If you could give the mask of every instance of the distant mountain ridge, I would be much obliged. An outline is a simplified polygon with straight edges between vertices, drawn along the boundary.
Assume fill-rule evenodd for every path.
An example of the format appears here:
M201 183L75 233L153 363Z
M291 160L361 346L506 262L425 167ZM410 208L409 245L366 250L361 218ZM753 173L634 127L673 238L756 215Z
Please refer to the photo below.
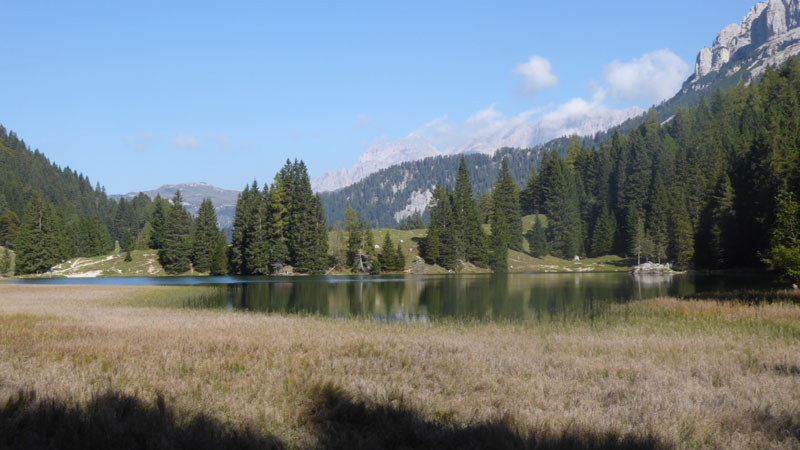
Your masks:
M642 109L634 107L623 110L614 110L603 108L589 108L589 103L582 100L575 100L561 107L574 111L568 115L558 110L544 115L536 124L520 120L512 120L499 126L490 125L478 136L456 145L437 144L435 137L414 133L395 141L376 144L369 148L351 168L328 172L312 180L312 187L315 192L331 192L348 186L360 181L382 169L406 162L416 161L431 157L476 153L492 156L500 148L532 148L557 138L571 135L588 136L608 129L644 113ZM487 112L498 114L490 108Z
M176 191L180 190L187 210L195 218L199 210L200 205L205 198L210 198L214 205L216 212L218 221L220 228L231 228L233 223L237 198L240 192L219 188L204 182L189 183L170 185L164 185L156 189L142 192L153 200L158 195L166 199L171 199L174 195ZM133 192L125 194L109 196L116 200L123 198L129 200L134 198L139 192Z

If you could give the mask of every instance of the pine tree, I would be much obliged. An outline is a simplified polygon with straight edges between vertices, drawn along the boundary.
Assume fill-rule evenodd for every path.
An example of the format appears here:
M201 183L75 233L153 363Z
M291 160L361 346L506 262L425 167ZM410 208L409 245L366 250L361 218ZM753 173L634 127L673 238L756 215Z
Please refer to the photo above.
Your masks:
M592 254L595 256L601 256L611 254L613 248L617 225L614 215L610 213L608 209L604 208L598 220L594 230L592 241Z
M346 257L347 262L353 269L363 272L362 248L363 234L361 217L349 205L345 213L346 221L347 244Z
M674 267L681 270L685 270L691 268L694 256L694 233L688 211L684 204L676 203L672 208L669 225L671 231L669 255L674 262Z
M769 257L766 261L773 269L778 271L785 277L796 283L800 282L800 204L793 193L785 185L779 193L776 199L776 213L775 226L772 233L771 246Z
M201 204L195 224L193 236L193 245L192 260L194 268L197 272L209 272L211 267L214 253L216 249L219 233L217 226L217 222L216 213L211 199L205 198Z
M710 242L712 266L716 268L722 268L728 265L732 256L733 238L735 223L735 214L734 209L735 197L731 182L727 174L723 174L717 186L711 202L711 217L712 223L710 231L711 237Z
M458 173L455 192L453 196L453 211L456 242L456 258L469 261L480 267L487 265L487 246L486 237L482 230L473 195L472 186L464 157L462 155Z
M553 152L542 161L542 174L540 180L540 187L542 191L543 210L548 219L547 231L550 237L551 249L555 255L567 258L577 255L581 252L582 232L579 203L576 184L572 179L573 173L560 158L556 152Z
M329 260L328 252L329 248L328 237L328 230L324 210L320 196L316 195L313 199L312 210L315 218L316 232L316 238L313 245L312 263L309 272L313 274L323 273L328 266Z
M259 190L257 182L254 180L250 190L249 200L247 206L248 210L245 231L245 273L248 275L266 275L270 274L269 263L268 233L269 234L267 219L267 204L269 193L265 185L265 193Z
M361 227L363 231L363 247L361 251L361 255L366 261L368 271L373 274L380 273L382 269L381 264L376 251L373 231L370 222L362 222Z
M269 192L268 208L269 220L269 248L270 254L269 259L272 270L275 271L283 267L289 259L288 238L287 234L289 217L289 212L287 204L287 195L281 176L276 176Z
M150 242L150 248L155 249L159 249L163 248L165 238L166 224L166 220L167 214L163 199L157 194L155 201L155 209L152 216L151 222L153 230Z
M166 272L172 274L187 272L191 269L191 255L192 251L191 238L191 219L183 204L183 200L179 190L174 195L165 226L164 244L159 253L159 259Z
M215 276L223 276L228 274L228 267L227 254L228 248L224 231L220 231L217 235L213 246L214 250L212 255L210 267L210 275Z
M0 217L0 245L8 247L12 247L16 239L19 232L20 221L19 218L15 212L8 210L3 213Z
M521 212L524 215L529 215L538 213L540 208L539 201L540 194L539 187L538 173L534 164L532 167L525 187L520 194Z
M249 238L247 228L251 220L249 217L251 210L250 204L251 200L250 186L246 185L243 191L238 195L235 211L232 234L232 244L230 248L230 269L233 274L242 275L246 275L247 271L246 250L249 242Z
M493 210L501 209L509 229L509 238L510 248L517 250L522 250L522 226L519 195L519 188L512 176L506 158L502 160L500 172L494 186L492 193L492 204Z
M16 272L22 274L44 273L61 260L60 233L54 207L45 200L39 192L35 190L25 210L17 241L17 247Z
M387 231L384 236L382 252L379 258L382 270L387 272L396 271L398 270L397 263L397 254L391 240L389 232Z
M453 209L452 195L448 189L444 188L440 185L437 185L432 196L430 207L431 215L431 226L435 228L435 233L438 242L438 258L431 261L449 270L455 269L457 261L457 237L457 233ZM431 242L435 246L437 242Z
M548 254L548 248L545 229L541 222L541 220L538 216L534 218L533 226L526 235L529 244L530 254L536 258L540 258Z
M498 208L493 213L491 218L490 257L489 263L492 271L496 273L503 273L508 272L509 229L503 210Z
M660 263L667 255L667 250L669 242L668 217L669 203L666 192L666 188L659 175L657 176L653 186L649 201L650 209L648 216L648 223L649 235L652 246L653 257Z
M403 250L404 250L400 242L398 242L396 253L396 271L404 271L405 269L406 260L405 255Z
M439 236L438 225L432 220L427 230L426 236L423 242L423 247L425 260L430 264L436 264L440 257L440 252L441 242Z

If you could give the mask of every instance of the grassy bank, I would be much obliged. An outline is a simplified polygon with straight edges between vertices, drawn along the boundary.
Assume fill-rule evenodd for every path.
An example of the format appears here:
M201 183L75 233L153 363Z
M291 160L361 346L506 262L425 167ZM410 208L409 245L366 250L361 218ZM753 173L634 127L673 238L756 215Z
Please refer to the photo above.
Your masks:
M49 433L37 420L59 416L61 423L91 424L133 437L151 430L168 442L179 443L205 437L203 446L252 446L346 448L354 442L363 446L451 447L470 443L509 448L698 447L735 448L798 447L800 436L800 306L782 303L754 305L663 299L624 305L601 321L572 323L490 324L388 325L369 322L160 308L193 293L191 288L44 286L0 285L0 428L26 422L28 434Z

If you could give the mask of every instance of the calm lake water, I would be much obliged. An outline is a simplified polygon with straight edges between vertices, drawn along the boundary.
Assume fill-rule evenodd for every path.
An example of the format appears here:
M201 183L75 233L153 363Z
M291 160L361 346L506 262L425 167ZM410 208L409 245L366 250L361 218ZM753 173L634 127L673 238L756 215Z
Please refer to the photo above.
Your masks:
M770 279L756 275L709 275L635 276L625 273L584 273L580 274L514 274L501 276L477 275L342 277L338 276L280 278L274 277L164 277L16 280L15 283L38 284L159 285L205 285L211 288L184 302L184 307L193 308L307 314L335 317L361 317L390 322L425 322L443 319L469 320L536 321L563 321L598 318L609 305L662 296L683 296L699 293L771 287Z

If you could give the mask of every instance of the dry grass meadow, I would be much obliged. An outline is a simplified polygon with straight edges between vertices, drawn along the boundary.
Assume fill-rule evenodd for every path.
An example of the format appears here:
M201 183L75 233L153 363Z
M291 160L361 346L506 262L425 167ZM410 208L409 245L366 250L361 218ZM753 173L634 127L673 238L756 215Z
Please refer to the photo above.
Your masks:
M23 448L70 442L81 448L114 437L128 440L129 448L215 447L336 448L435 448L439 447L550 448L800 448L800 305L787 303L753 305L662 299L629 304L599 321L573 324L484 324L388 325L364 321L164 308L195 288L95 286L41 286L0 284L0 447ZM69 431L59 430L59 421L73 421ZM146 437L160 429L160 440Z

